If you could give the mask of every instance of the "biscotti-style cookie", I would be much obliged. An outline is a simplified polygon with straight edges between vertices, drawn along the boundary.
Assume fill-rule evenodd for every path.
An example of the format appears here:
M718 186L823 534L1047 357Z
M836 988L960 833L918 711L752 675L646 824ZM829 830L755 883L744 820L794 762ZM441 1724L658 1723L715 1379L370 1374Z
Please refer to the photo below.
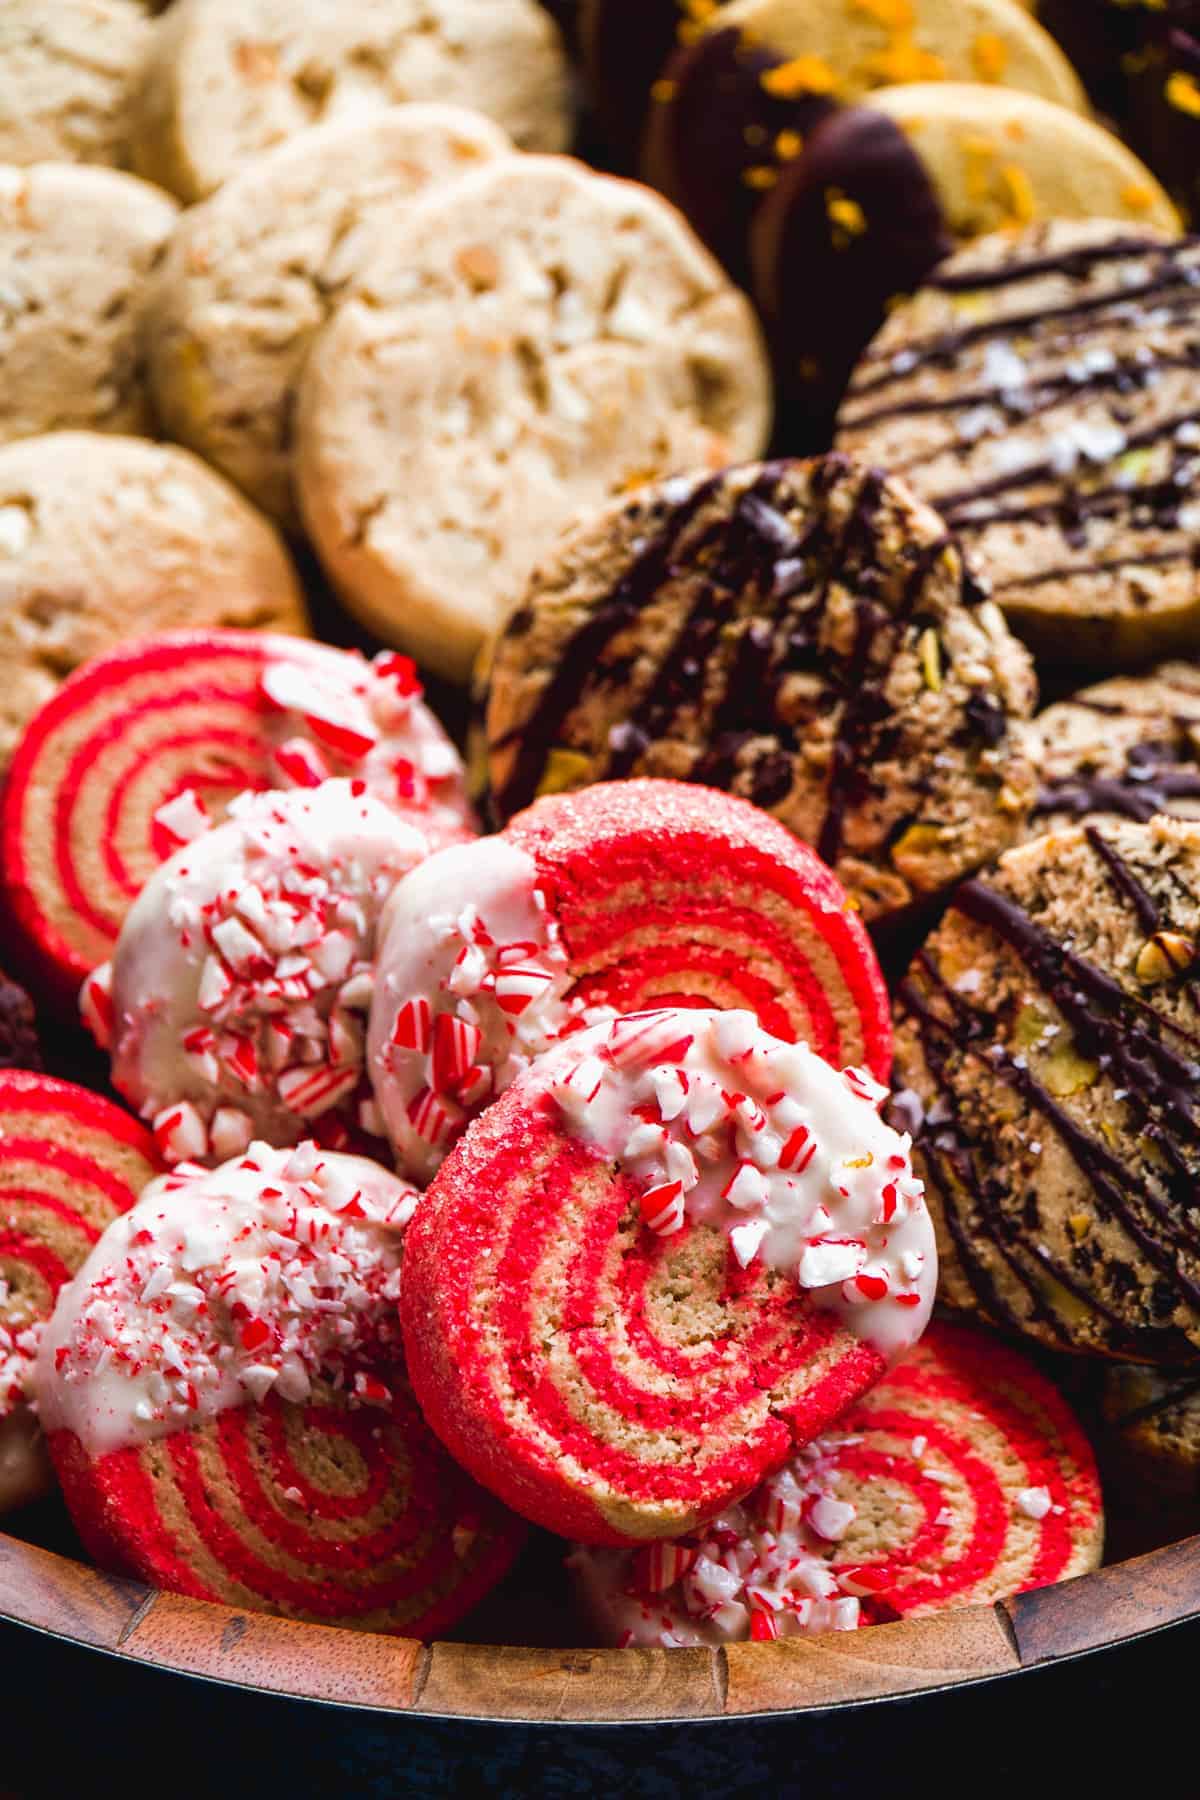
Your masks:
M579 510L678 467L716 467L760 453L770 426L770 381L753 314L672 208L645 189L594 174L568 159L531 157L495 162L410 205L314 346L299 388L295 473L303 516L327 571L350 608L383 636L444 674L465 678L477 649L563 525Z
M1124 820L1047 835L1005 854L994 872L957 889L944 920L914 961L897 997L896 1117L916 1133L915 1165L926 1180L942 1253L942 1299L1055 1347L1162 1364L1193 1356L1200 1341L1200 1236L1195 1205L1200 1149L1194 980L1200 931L1200 825L1158 816L1145 825Z
M1031 836L1084 821L1120 817L1146 822L1159 812L1186 818L1200 818L1200 665L1179 661L1164 664L1142 676L1119 677L1094 685L1046 709L1035 721L1039 742L1040 792L1028 829Z
M267 522L225 481L185 450L132 438L63 431L0 447L0 657L6 674L0 701L0 766L6 767L24 725L70 672L92 656L134 635L181 626L224 625L306 631L307 619L299 582L282 543Z
M1036 694L1031 665L936 516L878 470L832 455L821 460L744 466L713 477L681 476L639 492L578 525L541 566L493 646L486 711L492 802L502 820L540 793L638 773L671 776L731 790L763 806L819 852L872 922L929 898L1015 841L1037 789L1024 731Z
M908 1160L909 1140L886 1127L875 1110L887 1091L862 1070L836 1071L806 1047L771 1037L749 1012L666 1006L579 1031L539 1059L471 1126L424 1195L409 1231L401 1283L401 1313L410 1379L430 1424L464 1467L514 1509L557 1533L602 1545L673 1536L705 1523L828 1425L920 1337L937 1285L932 1228Z
M85 1545L100 1565L191 1597L355 1628L433 1636L454 1624L505 1572L526 1536L523 1526L454 1467L416 1410L404 1376L397 1308L404 1228L417 1194L375 1163L304 1144L289 1153L256 1143L245 1158L210 1173L190 1167L151 1184L131 1214L108 1231L59 1301L37 1368L38 1401L64 1495Z
M418 104L391 108L367 118L308 130L239 169L209 201L182 214L151 296L148 320L149 370L156 403L167 430L218 467L275 519L294 524L291 488L292 390L315 333L343 294L352 292L360 258L379 229L390 230L407 200L430 184L440 184L513 147L497 125L466 108Z
M746 1499L689 1539L626 1551L577 1548L568 1559L583 1608L603 1642L615 1645L693 1645L781 1638L929 1615L948 1606L978 1605L1087 1572L1100 1564L1104 1523L1099 1477L1088 1441L1066 1403L1030 1362L982 1334L934 1321L918 1345L822 1437L797 1452Z
M152 36L149 8L139 0L10 0L0 10L0 163L79 162L122 166L129 160L134 103Z
M32 1427L35 1365L42 1334L60 1291L79 1268L108 1224L131 1206L162 1166L148 1132L119 1107L73 1084L24 1070L0 1072L0 1500L0 1513L31 1500L50 1486L50 1475L39 1434Z
M328 0L176 0L158 26L141 96L133 159L138 170L190 203L208 196L251 158L314 125L348 122L406 101L445 102L478 110L496 121L522 150L558 151L567 147L571 132L568 70L560 33L536 0L359 0L343 7Z
M428 1181L467 1123L552 1043L597 1016L638 1011L669 998L752 1012L779 1039L802 1041L837 1067L858 1063L885 1080L892 1064L887 992L869 940L846 895L812 852L746 802L707 789L661 781L624 781L539 800L499 834L431 857L397 883L381 922L368 1041L369 1069L379 1110L401 1167L417 1181Z
M30 169L0 167L0 415L0 444L62 427L134 433L149 429L151 414L144 378L141 338L148 281L178 215L173 199L147 183L113 170L49 163Z
M1200 244L1112 221L1054 222L1018 235L993 235L944 264L909 303L897 308L860 363L839 418L839 444L890 465L936 508L970 548L1012 624L1047 657L1069 665L1118 668L1193 647L1200 617L1193 549L1200 508L1200 429L1191 346L1200 312Z

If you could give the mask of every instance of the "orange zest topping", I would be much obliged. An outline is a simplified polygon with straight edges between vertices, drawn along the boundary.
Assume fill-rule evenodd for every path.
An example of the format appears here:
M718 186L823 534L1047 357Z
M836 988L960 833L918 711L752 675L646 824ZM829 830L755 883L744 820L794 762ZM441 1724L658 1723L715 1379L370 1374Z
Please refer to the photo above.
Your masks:
M1200 117L1200 84L1192 74L1177 70L1170 74L1165 85L1165 96L1171 106L1190 117Z
M1008 44L995 32L982 32L975 37L972 46L972 60L978 79L985 82L1002 82L1007 67L1009 56Z
M787 61L763 73L760 79L762 88L773 97L787 99L798 97L806 92L821 94L833 93L838 85L837 74L820 56L806 54Z

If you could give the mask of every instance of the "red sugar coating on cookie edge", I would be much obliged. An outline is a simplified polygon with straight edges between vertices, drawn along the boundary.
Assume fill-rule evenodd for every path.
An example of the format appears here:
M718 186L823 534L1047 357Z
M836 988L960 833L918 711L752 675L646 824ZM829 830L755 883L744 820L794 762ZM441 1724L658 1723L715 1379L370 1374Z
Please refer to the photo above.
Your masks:
M835 876L813 851L750 802L706 787L656 779L633 779L541 799L509 822L502 835L532 857L578 979L573 993L588 1003L608 1002L620 1011L685 1002L699 992L702 1003L754 1009L766 1029L786 1040L804 1036L815 1051L836 1065L861 1064L885 1081L891 1069L892 1037L888 994L869 936ZM682 995L670 990L674 938L685 939L694 985ZM789 993L748 965L748 945L783 972ZM836 1000L850 1013L855 1042L838 1025ZM824 972L813 962L814 939L831 959ZM614 915L611 904L625 888L630 897ZM716 992L706 997L697 978L708 978ZM844 995L830 995L834 980L844 985ZM734 878L741 892L721 894Z

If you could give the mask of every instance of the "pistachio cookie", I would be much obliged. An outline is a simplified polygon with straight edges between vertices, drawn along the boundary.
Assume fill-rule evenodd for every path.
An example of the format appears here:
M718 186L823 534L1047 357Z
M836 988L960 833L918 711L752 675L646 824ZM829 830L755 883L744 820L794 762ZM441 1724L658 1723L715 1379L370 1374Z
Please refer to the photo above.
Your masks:
M890 466L939 511L973 551L1010 623L1049 659L1075 666L1120 667L1193 646L1200 618L1193 550L1200 513L1200 418L1195 401L1192 344L1200 317L1200 244L1109 220L1041 225L1018 236L993 234L940 267L911 301L895 310L859 365L839 418L839 444Z
M148 278L157 265L178 213L173 199L147 183L110 169L47 163L30 169L0 166L0 318L0 444L65 427L133 433L149 430L151 415L144 379L141 340Z
M283 545L266 521L226 482L185 450L140 439L81 432L59 432L0 447L0 655L6 675L0 702L0 768L6 768L27 720L56 690L65 677L89 658L135 635L184 626L227 625L305 631L307 620L299 582Z
M1121 820L1047 835L1007 853L991 875L964 883L898 991L895 1116L916 1133L916 1167L926 1180L942 1251L942 1298L1051 1346L1162 1364L1194 1355L1200 1340L1200 1233L1194 1203L1200 1166L1199 1033L1193 996L1200 922L1200 824L1158 816L1146 824Z
M128 162L134 105L152 35L150 9L139 0L10 0L0 11L0 161L20 165L77 162L120 166Z
M485 714L493 805L504 820L541 793L634 774L670 776L731 790L771 812L829 863L869 921L881 921L933 896L1013 842L1035 798L1036 780L1025 742L1036 689L1029 658L984 596L939 519L883 473L836 455L817 460L748 465L713 477L681 476L643 490L575 526L535 575L494 645Z
M167 431L221 469L271 516L292 524L291 447L293 389L314 336L342 295L352 290L359 262L380 229L390 230L407 200L428 185L442 183L513 147L501 129L478 113L457 107L415 104L304 132L241 168L209 201L184 213L171 242L149 309L149 365L156 401Z
M295 475L302 512L322 561L350 608L383 636L444 674L465 679L477 649L528 579L530 569L576 512L682 466L718 467L760 453L770 428L770 379L752 311L670 206L643 188L602 177L567 159L527 157L492 163L411 204L359 278L355 291L316 340L299 389Z
M1088 688L1045 710L1035 722L1041 745L1041 789L1029 827L1031 835L1063 828L1087 818L1122 817L1146 822L1158 812L1200 819L1200 665L1180 661L1165 664L1141 676L1117 677Z
M473 108L495 120L523 150L565 150L571 135L568 70L560 34L548 14L533 0L359 0L341 7L328 0L176 0L159 25L142 92L133 161L139 171L190 202L205 198L251 159L311 126L362 120L401 101L437 101Z

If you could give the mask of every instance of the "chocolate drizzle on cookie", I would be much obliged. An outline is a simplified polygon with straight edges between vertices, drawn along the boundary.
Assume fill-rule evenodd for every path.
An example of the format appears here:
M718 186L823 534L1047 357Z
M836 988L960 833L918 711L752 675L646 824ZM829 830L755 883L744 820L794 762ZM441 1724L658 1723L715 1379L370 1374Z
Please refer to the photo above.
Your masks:
M1194 1207L1200 1168L1200 1036L1072 947L994 885L974 878L957 889L951 906L1014 956L1025 975L1019 992L1044 994L1062 1024L1047 1026L1051 1037L1069 1030L1071 1055L1112 1085L1113 1115L1103 1136L1038 1078L1027 1056L1009 1045L1006 1017L978 1006L942 972L932 945L920 953L899 993L900 1013L913 1024L936 1096L917 1134L964 1274L985 1312L1015 1326L1034 1319L1066 1342L1072 1336L1049 1301L1043 1271L1105 1321L1110 1346L1127 1354L1163 1339L1161 1325L1183 1307L1200 1310L1200 1219ZM978 1104L993 1083L1012 1089L1029 1112L1055 1134L1091 1190L1096 1217L1118 1226L1136 1260L1154 1273L1139 1325L1130 1321L1128 1299L1139 1283L1132 1264L1096 1251L1086 1235L1064 1253L1047 1246L1037 1198L1010 1157L1002 1160ZM1148 936L1162 930L1164 903L1151 892L1127 836L1105 835L1093 826L1085 834L1109 890ZM1017 1304L976 1247L984 1239L1023 1297ZM1171 991L1177 995L1195 974L1193 965L1178 970Z
M573 633L555 649L551 673L534 689L518 723L499 733L488 746L503 771L492 798L502 820L533 800L553 751L581 742L570 726L592 699L610 708L614 688L630 689L627 705L602 746L581 751L592 779L614 779L638 772L666 773L736 791L767 808L787 801L810 745L821 744L825 812L813 842L831 864L841 855L850 815L878 792L874 765L887 757L906 761L917 804L932 782L931 758L942 746L919 739L913 721L890 689L898 657L927 629L934 639L948 600L971 609L983 598L948 534L910 531L903 502L885 475L833 454L811 465L782 463L660 490L666 496L641 516L634 507L632 548L616 582L591 602ZM996 692L976 686L953 739L967 759L996 752L1008 732L1008 715ZM687 600L680 616L629 646L629 628L676 583ZM891 821L886 853L914 821L911 816ZM670 767L647 764L647 751L668 742ZM495 664L506 656L502 635Z

